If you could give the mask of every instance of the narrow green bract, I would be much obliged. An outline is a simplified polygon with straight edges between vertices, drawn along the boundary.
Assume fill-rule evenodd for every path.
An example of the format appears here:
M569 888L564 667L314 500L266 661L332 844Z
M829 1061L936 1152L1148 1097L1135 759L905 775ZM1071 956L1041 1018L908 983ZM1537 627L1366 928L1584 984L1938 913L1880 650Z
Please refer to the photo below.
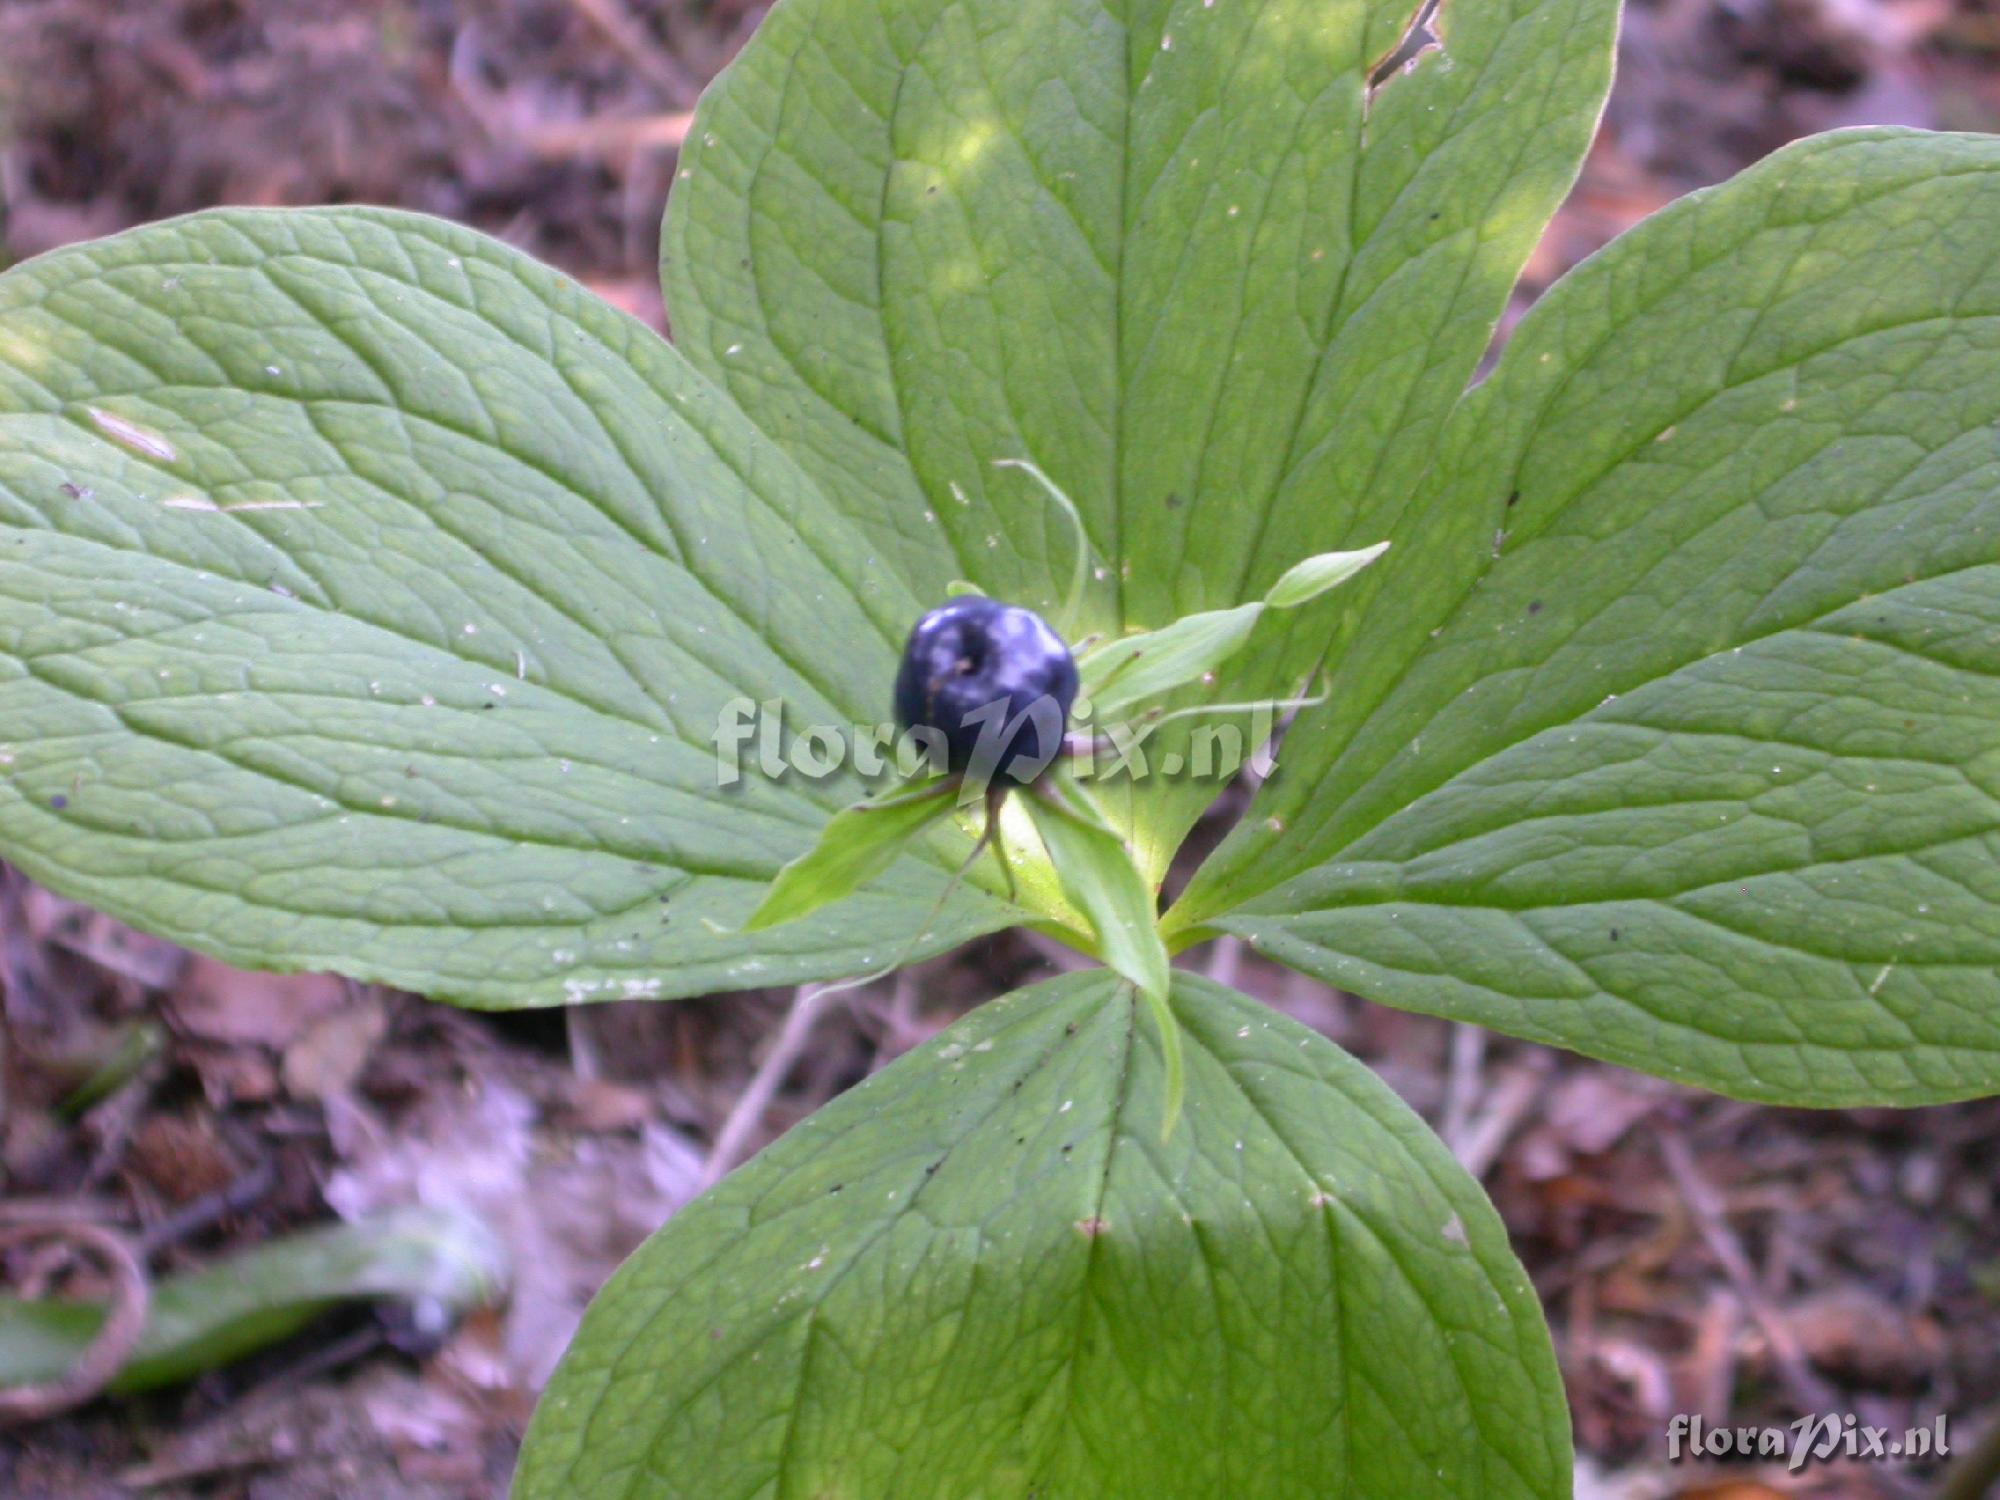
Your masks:
M1169 1136L1180 1114L1184 1096L1184 1071L1180 1033L1169 1006L1170 960L1158 930L1155 897L1116 832L1105 824L1085 792L1073 782L1058 780L1052 789L1029 794L1028 808L1066 894L1089 921L1103 963L1131 983L1146 1004L1156 1027L1164 1064L1165 1098L1160 1132Z
M1155 698L1194 684L1210 685L1252 637L1266 610L1298 608L1350 578L1387 549L1384 543L1354 552L1321 554L1304 560L1287 571L1264 598L1227 609L1187 615L1158 630L1119 637L1094 649L1079 663L1083 692L1089 697L1100 721L1126 716Z
M746 931L759 931L791 922L852 895L892 866L904 846L928 826L951 816L955 786L940 784L906 789L877 800L863 802L842 810L829 820L814 847L783 867L744 925Z

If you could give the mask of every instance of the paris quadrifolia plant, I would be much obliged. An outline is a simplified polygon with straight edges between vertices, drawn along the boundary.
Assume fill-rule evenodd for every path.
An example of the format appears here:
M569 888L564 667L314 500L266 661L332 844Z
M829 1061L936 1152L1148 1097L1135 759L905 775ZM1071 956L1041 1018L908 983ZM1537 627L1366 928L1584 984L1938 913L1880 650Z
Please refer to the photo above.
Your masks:
M1569 1421L1542 1311L1481 1189L1375 1076L1329 1041L1201 974L1201 945L1226 939L1379 1003L1488 1026L1744 1099L1823 1107L1933 1104L2000 1088L2000 139L1868 128L1811 139L1649 218L1551 287L1479 373L1518 271L1580 166L1609 86L1615 0L1265 0L782 0L698 109L667 210L662 261L673 344L500 243L429 218L369 209L210 212L56 252L0 279L0 854L59 891L237 965L336 971L486 1008L843 983L1017 924L1102 962L994 1000L834 1102L673 1219L602 1291L540 1404L514 1486L521 1500L775 1495L880 1500L1563 1496L1570 1491ZM1254 761L1249 809L1161 912L1168 863L1227 781Z

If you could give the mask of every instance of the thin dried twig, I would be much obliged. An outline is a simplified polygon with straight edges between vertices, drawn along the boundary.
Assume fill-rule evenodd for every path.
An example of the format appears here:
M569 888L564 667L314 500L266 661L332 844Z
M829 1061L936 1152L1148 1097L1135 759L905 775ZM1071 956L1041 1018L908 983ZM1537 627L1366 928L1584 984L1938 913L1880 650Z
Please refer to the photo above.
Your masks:
M1683 1135L1671 1131L1661 1137L1661 1154L1701 1235L1746 1311L1763 1333L1779 1371L1798 1407L1806 1413L1834 1410L1836 1394L1813 1370L1792 1328L1762 1292L1743 1245L1729 1223L1719 1194L1701 1173Z
M1242 938L1233 934L1226 934L1215 941L1207 972L1208 977L1218 984L1230 987L1237 986L1245 944Z
M1485 1095L1485 1108L1467 1120L1458 1140L1449 1143L1464 1169L1476 1179L1482 1179L1508 1141L1542 1095L1549 1064L1544 1054L1532 1053L1521 1064L1504 1073Z
M142 1265L127 1238L104 1226L79 1218L66 1223L44 1222L0 1224L0 1248L19 1243L59 1240L86 1251L109 1272L112 1281L107 1316L94 1339L65 1375L53 1381L0 1389L0 1424L41 1420L84 1404L99 1395L129 1360L144 1330L150 1300L148 1284Z
M1720 1426L1730 1421L1737 1378L1736 1358L1741 1310L1734 1295L1715 1287L1698 1315L1693 1342L1683 1366L1683 1410L1704 1414Z
M677 103L690 103L699 91L699 85L681 64L652 38L625 7L622 0L571 0L571 4L588 21L669 99Z
M522 136L523 143L537 156L552 159L586 156L621 157L634 151L677 149L684 141L693 117L688 111L668 114L584 119L538 126Z
M144 1232L138 1247L141 1258L150 1259L161 1251L209 1227L230 1214L242 1213L266 1197L277 1186L277 1172L273 1159L265 1158L230 1182L185 1204Z
M923 1021L919 1012L920 989L914 968L903 968L889 980L888 994L883 997L868 996L860 991L850 1005L871 1032L871 1054L865 1071L871 1075L937 1031L939 1024Z
M97 1224L120 1225L128 1219L126 1209L110 1200L102 1198L62 1198L38 1196L10 1198L0 1203L0 1225L51 1226L58 1228L77 1222Z
M826 986L800 986L768 1054L763 1058L720 1127L696 1188L702 1192L719 1180L741 1159L752 1136L761 1126L771 1100L803 1050L831 992Z
M1444 1105L1439 1124L1439 1133L1456 1154L1462 1155L1474 1106L1480 1098L1486 1034L1485 1028L1455 1021L1451 1026L1449 1067Z

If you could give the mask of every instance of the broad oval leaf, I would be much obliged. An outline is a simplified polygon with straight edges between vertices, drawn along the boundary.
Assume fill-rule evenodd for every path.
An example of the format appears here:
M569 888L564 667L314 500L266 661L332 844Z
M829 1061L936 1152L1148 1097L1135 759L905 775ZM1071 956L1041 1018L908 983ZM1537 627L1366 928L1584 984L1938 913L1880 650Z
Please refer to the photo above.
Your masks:
M680 347L798 460L924 599L936 599L953 578L1048 613L1061 606L1076 548L1069 523L1031 474L995 461L1028 460L1072 498L1103 568L1079 617L1056 619L1068 639L1157 628L1184 614L1247 603L1306 555L1375 542L1430 458L1437 429L1474 369L1521 264L1582 159L1608 82L1616 0L1447 0L1435 21L1442 42L1371 86L1420 9L1414 0L1119 0L783 0L700 105L669 206L662 251L667 300ZM1157 776L1106 806L1158 872L1214 786ZM1239 697L1282 696L1311 672L1341 601L1314 606L1264 655Z
M734 781L718 763L718 723L755 700L784 700L789 728L879 724L914 599L789 462L659 338L567 281L490 239L415 215L344 210L211 213L55 253L0 278L0 852L55 888L196 947L253 967L322 967L489 1005L668 995L859 972L893 953L943 880L935 865L906 860L844 909L754 939L731 936L773 874L864 788L855 777L762 776L753 735ZM970 891L939 919L930 951L1005 921L1005 906Z
M1817 1105L1936 1102L2000 1088L2000 281L2000 140L1877 130L1814 139L1652 218L1558 284L1521 326L1494 376L1459 412L1432 484L1401 526L1337 674L1329 704L1293 727L1279 775L1168 921L1182 932L1240 931L1283 959L1381 1001L1461 1017L1745 1097Z
M1236 993L1177 974L1174 1003L1189 1040L1188 1113L1169 1143L1157 1138L1162 1072L1150 1029L1109 974L1074 975L991 1003L840 1098L673 1219L601 1292L536 1412L515 1483L516 1500L798 1495L939 1500L1227 1495L1245 1500L1501 1500L1569 1495L1569 1422L1540 1310L1490 1205L1441 1144L1369 1071L1325 1040Z

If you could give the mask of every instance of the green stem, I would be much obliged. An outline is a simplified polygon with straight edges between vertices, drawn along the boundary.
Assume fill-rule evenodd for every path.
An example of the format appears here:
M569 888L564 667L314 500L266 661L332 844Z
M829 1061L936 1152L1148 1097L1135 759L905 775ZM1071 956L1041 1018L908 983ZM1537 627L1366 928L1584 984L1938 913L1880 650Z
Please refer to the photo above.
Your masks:
M1069 593L1062 606L1061 617L1066 626L1073 627L1078 623L1078 614L1086 585L1091 548L1081 517L1073 501L1033 462L1023 459L1001 459L994 461L994 467L1019 469L1034 479L1057 504L1070 521L1075 535L1075 559Z
M1180 1027L1167 994L1156 994L1133 985L1143 999L1157 1030L1162 1052L1164 1099L1160 1135L1162 1143L1170 1139L1181 1114L1185 1092L1185 1060Z

